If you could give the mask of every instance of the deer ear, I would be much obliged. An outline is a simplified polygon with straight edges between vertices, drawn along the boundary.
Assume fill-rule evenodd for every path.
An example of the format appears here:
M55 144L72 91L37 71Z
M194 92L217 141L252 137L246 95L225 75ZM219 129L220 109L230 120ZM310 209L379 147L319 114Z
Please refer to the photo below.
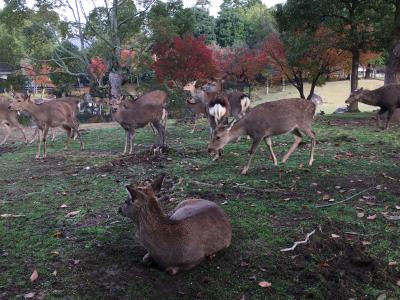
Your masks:
M130 185L126 185L125 187L133 202L136 200L143 200L144 198L144 194L136 189L132 186Z
M158 175L153 181L150 185L151 185L151 187L155 193L159 192L161 189L162 184L165 177L165 176L164 172L163 174Z

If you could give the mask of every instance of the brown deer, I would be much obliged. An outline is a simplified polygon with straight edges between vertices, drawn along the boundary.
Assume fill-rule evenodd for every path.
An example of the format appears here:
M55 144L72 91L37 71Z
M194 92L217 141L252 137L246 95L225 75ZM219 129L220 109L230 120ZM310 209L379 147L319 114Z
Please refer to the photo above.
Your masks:
M54 98L56 97L50 98L43 98L43 92L42 94L42 98L34 100L35 104L41 105L42 104L51 101L61 101L69 105L70 105L72 111L74 111L76 115L80 100L77 98L72 97ZM32 138L29 142L29 144L33 143L36 139L36 138L40 138L39 135L39 128L36 126L34 134ZM55 128L50 128L49 130L49 134L51 134L51 142L54 142L56 137L56 132ZM74 141L77 137L77 134L73 130L72 134Z
M212 135L215 129L218 124L226 122L228 117L230 113L230 106L229 101L224 93L220 92L208 92L195 87L196 81L185 84L183 89L190 92L193 99L197 102L201 102L205 105L207 118L209 122L210 130L210 134Z
M78 129L79 123L76 118L76 110L71 104L64 101L50 101L40 104L36 104L31 98L31 94L16 94L9 107L11 110L24 111L31 115L39 129L39 137L36 158L39 159L41 151L41 145L43 141L43 158L46 158L47 154L47 135L50 128L61 127L67 132L67 138L65 146L65 149L68 149L70 138L73 130L76 132L80 141L81 149L82 151L84 148L84 144L82 140ZM43 138L40 138L41 134ZM75 107L78 103L76 102Z
M237 120L244 116L248 110L250 106L250 99L245 93L238 91L235 91L226 93L230 106L230 115ZM202 85L201 89L209 93L218 92L223 92L223 82L220 78L215 81L208 81L206 84Z
M390 84L371 91L366 89L361 88L353 92L345 102L350 105L357 101L366 104L381 107L377 115L377 123L378 127L385 130L388 129L389 123L393 114L397 108L400 108L400 85L396 84ZM382 125L381 116L387 112L387 118L386 123L384 127Z
M222 125L217 128L211 142L208 147L208 151L213 154L218 152L228 143L243 135L249 135L252 139L252 144L249 152L250 156L247 165L242 169L242 174L247 174L252 159L261 141L265 140L273 159L274 165L278 164L277 159L273 151L271 137L287 133L294 133L295 141L283 158L282 162L285 163L302 140L302 132L308 136L311 140L311 150L309 164L311 166L314 160L314 150L316 142L315 135L311 128L311 125L315 111L315 104L308 100L302 99L285 99L276 101L263 103L256 106L247 114L241 119L235 123L233 122L228 125Z
M129 196L119 210L122 215L130 218L134 221L136 229L136 237L148 252L143 258L143 263L149 265L154 262L173 276L183 270L189 270L199 264L206 258L228 247L231 242L231 226L223 210L216 204L210 201L201 199L188 199L180 203L170 217L164 213L155 195L160 191L164 176L160 174L151 184L135 187L131 185L126 186Z
M162 121L166 114L165 105L167 97L167 93L163 91L157 90L145 94L133 101L128 101L124 95L119 100L110 100L114 120L120 124L125 131L125 145L123 155L127 154L127 148L129 142L129 154L132 154L133 148L133 141L136 129L141 128L150 123L154 126L157 132L157 137L156 146L165 146L165 123Z
M192 101L190 100L186 100L185 104L186 108L194 114L194 123L193 128L190 133L194 133L195 131L197 121L201 116L205 116L206 114L206 107L203 102L199 101L199 102Z
M25 142L27 142L27 140L23 127L18 121L18 113L9 109L10 102L5 98L4 97L0 97L0 125L3 125L6 131L5 137L4 138L0 144L1 145L5 144L9 137L11 133L11 131L10 127L16 127L22 134L24 138Z

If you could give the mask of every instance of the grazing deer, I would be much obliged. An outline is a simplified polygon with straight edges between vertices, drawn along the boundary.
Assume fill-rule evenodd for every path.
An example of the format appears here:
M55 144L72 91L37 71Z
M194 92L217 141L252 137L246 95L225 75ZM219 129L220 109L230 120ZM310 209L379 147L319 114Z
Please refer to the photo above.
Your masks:
M193 128L190 133L194 133L195 131L197 121L201 116L206 115L206 107L203 102L199 101L200 102L195 102L190 100L186 100L185 104L186 108L194 114L194 123Z
M196 81L185 84L183 89L190 92L193 99L197 102L201 102L205 105L207 118L209 122L211 135L212 135L217 125L221 123L226 121L229 115L230 109L230 105L226 95L220 92L209 92L199 89L195 87Z
M311 128L311 125L315 111L315 104L308 100L302 99L285 99L276 101L263 103L256 106L247 114L241 119L235 123L233 122L228 125L222 125L217 128L211 142L208 147L208 151L213 154L222 149L228 143L243 135L249 135L253 141L249 152L250 156L247 165L242 169L242 174L247 174L252 159L260 142L264 140L266 143L273 159L274 165L278 164L277 159L273 151L271 137L287 133L294 133L295 141L283 158L282 162L285 163L302 140L302 132L311 138L311 150L309 164L311 166L314 160L314 150L316 142L315 135Z
M192 269L206 258L228 247L231 242L231 226L223 210L216 204L210 201L201 199L188 199L180 203L170 217L165 214L156 198L156 194L160 191L164 176L160 174L151 184L135 187L131 185L126 186L129 196L123 205L118 210L124 216L132 219L136 227L136 236L148 252L143 258L143 263L149 265L154 261L157 265L166 270L169 274L174 275L180 271Z
M165 146L165 132L166 120L164 123L163 118L166 118L166 114L165 105L167 97L167 93L163 91L157 90L145 94L133 101L128 101L124 95L119 99L110 101L112 108L113 117L116 122L118 122L125 131L125 145L123 155L127 154L128 142L130 147L129 154L132 154L133 148L133 141L136 129L141 128L150 123L154 126L157 132L157 137L156 146Z
M76 110L71 104L64 101L49 101L41 104L37 104L32 100L30 94L16 94L9 107L11 110L24 111L31 115L39 129L39 137L36 158L39 159L41 151L41 145L43 141L43 158L46 158L47 154L47 135L50 128L61 127L67 132L67 138L65 146L65 149L68 149L70 139L72 131L76 132L80 141L81 149L82 151L84 148L84 144L82 140L78 129L79 123L76 118ZM76 99L75 108L79 100ZM43 138L40 138L41 134Z
M366 89L361 88L353 92L345 102L350 105L355 102L361 102L369 105L381 107L377 115L377 123L378 127L385 130L387 129L391 118L397 108L400 108L400 85L396 84L390 84L371 91ZM387 118L386 123L384 127L382 127L381 116L386 113L387 111Z
M238 91L234 91L232 92L226 93L230 106L230 114L237 120L245 115L250 106L250 99L247 95L242 92ZM221 79L217 79L216 81L209 81L200 88L208 93L223 92L223 83Z
M25 142L27 142L27 140L23 127L18 121L18 116L17 112L13 111L12 112L9 108L10 103L6 98L0 97L0 125L3 125L6 131L6 132L5 136L3 140L0 144L1 145L5 144L9 137L11 133L11 131L10 127L15 127L19 130L20 130L24 138Z

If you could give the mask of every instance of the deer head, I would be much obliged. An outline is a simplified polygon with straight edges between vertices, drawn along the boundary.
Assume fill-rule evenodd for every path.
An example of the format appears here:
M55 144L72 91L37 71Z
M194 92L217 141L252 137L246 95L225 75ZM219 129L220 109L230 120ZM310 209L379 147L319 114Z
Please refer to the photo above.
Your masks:
M235 123L234 120L232 121L228 125L220 124L215 130L212 139L209 144L208 147L208 152L212 154L217 154L219 150L223 149L223 148L230 140L230 132L232 128Z
M146 208L149 201L156 201L156 194L160 191L165 175L166 174L161 174L150 183L146 185L142 186L138 186L126 185L125 187L128 192L128 197L121 207L119 209L119 213L124 216L136 220L139 211Z
M362 88L355 90L351 93L349 97L345 102L345 103L350 105L354 103L355 102L360 101L365 91L363 88Z
M14 96L13 100L10 104L9 109L19 111L24 110L26 106L28 103L32 103L31 96L32 95L27 92L27 93L18 93L14 94Z
M195 86L197 81L193 81L188 83L183 87L184 92L185 91L193 92L197 89L196 88Z

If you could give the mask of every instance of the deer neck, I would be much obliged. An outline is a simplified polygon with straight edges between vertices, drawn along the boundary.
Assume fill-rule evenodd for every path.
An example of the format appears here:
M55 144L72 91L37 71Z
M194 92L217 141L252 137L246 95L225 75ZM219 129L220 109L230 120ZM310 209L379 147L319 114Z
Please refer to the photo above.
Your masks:
M242 122L239 121L238 123L234 124L232 128L230 129L229 134L229 142L235 140L241 136L246 134L246 129L243 125Z
M370 105L376 105L378 103L379 97L374 91L366 91L368 92L364 92L360 101L361 102Z
M155 198L151 198L139 211L136 219L136 223L140 236L148 238L151 238L152 234L153 234L161 230L164 226L168 224L168 220L167 216L166 216Z
M42 111L43 110L39 108L38 105L35 104L31 102L27 101L24 106L23 109L35 118L38 118Z

